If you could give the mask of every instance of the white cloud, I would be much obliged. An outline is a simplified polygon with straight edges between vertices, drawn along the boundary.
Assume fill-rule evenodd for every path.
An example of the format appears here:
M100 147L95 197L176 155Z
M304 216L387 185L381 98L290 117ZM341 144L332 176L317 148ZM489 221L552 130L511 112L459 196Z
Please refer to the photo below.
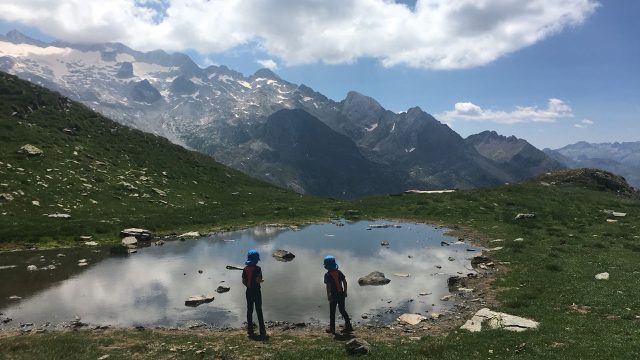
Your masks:
M274 71L278 69L278 65L277 64L274 60L270 59L263 59L255 61L263 67L271 70Z
M579 122L574 124L574 127L582 129L589 127L594 124L594 122L588 119L584 119Z
M467 68L486 64L504 55L533 44L568 27L580 24L598 8L597 0L417 0L415 9L390 0L164 0L0 0L0 19L33 26L50 35L72 42L93 42L118 41L142 50L161 48L167 50L194 49L203 54L226 51L242 45L253 46L289 65L319 62L330 63L349 63L361 58L378 58L385 66L404 65L418 68L439 69Z
M510 124L530 122L554 122L559 119L564 118L569 118L574 116L572 109L567 103L559 99L548 99L547 109L543 109L533 106L517 106L514 110L508 111L488 109L484 109L477 105L470 102L464 102L456 103L453 110L437 115L445 122L450 123L457 120L478 121L488 121L503 124Z

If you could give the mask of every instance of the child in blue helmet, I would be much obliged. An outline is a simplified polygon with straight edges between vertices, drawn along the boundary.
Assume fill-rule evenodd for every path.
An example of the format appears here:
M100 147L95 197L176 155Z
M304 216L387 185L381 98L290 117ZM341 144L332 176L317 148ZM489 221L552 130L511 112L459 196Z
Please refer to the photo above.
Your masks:
M344 332L350 332L353 330L348 313L346 312L345 305L345 300L347 296L347 283L345 275L339 270L334 256L327 255L324 259L324 268L328 270L324 277L324 282L326 285L327 296L330 306L330 325L326 332L335 334L335 316L336 306L338 308L345 321Z
M262 307L261 284L263 281L261 268L257 264L260 260L259 253L255 250L251 249L248 253L242 275L242 282L246 287L247 315L247 331L249 336L254 336L253 311L255 306L259 324L260 337L266 337L266 332L263 317Z

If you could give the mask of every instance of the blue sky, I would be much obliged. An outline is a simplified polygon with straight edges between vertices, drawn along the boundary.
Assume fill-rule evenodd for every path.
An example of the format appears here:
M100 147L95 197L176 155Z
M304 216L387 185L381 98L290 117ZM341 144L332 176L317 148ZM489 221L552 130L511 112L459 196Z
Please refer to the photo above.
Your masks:
M222 64L249 75L262 66L257 61L269 59L278 64L275 72L288 81L305 84L336 100L341 100L351 89L373 97L389 110L402 111L416 105L446 122L463 136L485 130L495 130L502 134L522 137L539 147L558 147L582 140L593 142L640 141L640 41L636 38L640 31L640 23L636 18L640 11L640 1L601 1L596 8L579 21L564 25L529 43L515 43L510 38L506 43L511 49L503 53L496 50L479 63L475 60L485 55L468 43L455 44L458 39L450 38L447 43L440 43L427 55L416 56L427 45L413 46L405 57L395 56L405 48L386 52L390 46L381 40L380 48L364 46L351 54L351 48L358 47L360 43L347 43L344 48L334 49L320 38L288 38L281 34L258 38L243 34L225 37L224 31L210 44L193 30L192 41L157 43L161 48L186 52L200 64ZM30 35L45 39L58 38L73 41L86 41L120 40L135 48L139 39L125 35L111 39L98 32L91 38L91 31L74 32L53 23L39 23L15 17L0 21L0 33L16 28ZM146 5L163 9L161 13L152 14L156 23L163 21L168 1L149 1ZM256 17L256 29L262 24L266 30L254 30L259 34L279 25ZM446 63L433 56L441 48L455 60ZM412 9L397 9L398 17L410 15L415 2L407 1ZM393 39L393 44L415 39L405 33ZM509 16L509 7L496 7L497 16ZM472 62L465 62L464 52L474 55ZM493 24L477 23L480 30ZM227 38L236 36L239 40L235 43ZM303 7L295 16L305 15ZM327 26L345 26L341 23ZM482 19L489 17L484 11ZM289 43L297 44L301 51ZM591 0L574 0L578 3ZM313 40L313 46L305 45ZM362 37L353 40L362 42Z

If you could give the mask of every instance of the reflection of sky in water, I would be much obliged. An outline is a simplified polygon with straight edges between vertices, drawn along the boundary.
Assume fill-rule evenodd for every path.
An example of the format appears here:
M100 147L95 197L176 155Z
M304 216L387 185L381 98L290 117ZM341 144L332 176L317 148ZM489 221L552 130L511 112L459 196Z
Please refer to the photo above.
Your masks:
M112 257L93 265L85 271L0 311L14 318L15 322L57 323L70 320L77 314L84 322L125 326L138 325L182 325L194 320L217 325L240 326L245 318L245 300L240 271L226 270L225 265L242 265L248 248L256 248L261 252L264 281L262 290L265 319L304 322L314 319L328 322L328 306L323 281L322 259L327 253L335 256L349 283L348 312L357 321L364 313L373 314L392 307L415 313L440 311L447 306L438 300L447 293L446 282L448 275L469 272L467 245L440 247L440 241L454 241L429 225L415 224L402 224L402 228L393 228L366 230L368 225L377 222L361 221L340 227L330 224L305 226L301 231L285 231L260 228L183 242L168 242L163 246L140 249L138 253L127 257ZM193 308L185 307L184 302L189 295L213 293L222 282L231 288L230 292L216 295L212 303ZM373 271L381 271L392 281L388 285L360 287L356 279ZM292 252L297 256L292 262L280 262L271 257L272 251L281 248ZM393 273L409 273L410 278L396 277ZM382 240L390 241L390 248L379 246ZM432 293L426 296L418 296L422 292ZM457 260L447 261L451 255Z

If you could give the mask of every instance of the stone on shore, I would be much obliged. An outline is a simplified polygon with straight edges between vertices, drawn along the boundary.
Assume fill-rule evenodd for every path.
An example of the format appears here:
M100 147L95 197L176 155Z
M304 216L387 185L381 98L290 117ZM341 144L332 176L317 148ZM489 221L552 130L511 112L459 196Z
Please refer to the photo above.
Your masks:
M127 236L121 240L123 246L135 246L138 242L138 240L133 236Z
M374 271L367 275L358 279L358 284L361 286L373 285L375 286L384 285L388 284L391 280L385 277L384 273L376 271Z
M217 293L225 293L229 291L230 291L230 287L226 286L220 285L216 290Z
M153 239L153 233L150 231L145 229L135 228L127 228L129 229L125 229L120 232L120 236L121 238L130 237L130 236L134 237L139 241L149 241Z
M426 317L419 314L411 314L407 313L400 316L398 319L399 322L402 323L410 325L416 325L423 321L427 319Z
M470 331L471 332L478 332L482 330L482 324L485 323L492 329L502 329L510 331L520 332L532 329L537 329L539 325L538 322L528 319L504 313L494 312L487 308L483 308L477 312L474 316L463 325L461 329Z
M193 295L195 296L190 296L185 302L185 306L194 307L198 306L205 303L209 303L213 301L215 296L211 295Z
M196 231L191 231L193 232L189 232L179 235L178 238L198 238L203 236L198 232Z

